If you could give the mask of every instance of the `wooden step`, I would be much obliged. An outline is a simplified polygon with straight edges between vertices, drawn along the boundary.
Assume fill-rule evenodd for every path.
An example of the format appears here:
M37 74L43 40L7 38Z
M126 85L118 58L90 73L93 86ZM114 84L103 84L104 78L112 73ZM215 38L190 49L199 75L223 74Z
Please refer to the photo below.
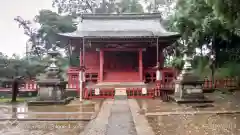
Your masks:
M137 72L106 72L104 75L104 81L109 82L130 82L139 81L139 73Z
M114 85L125 86L125 85L132 86L141 85L145 85L145 83L143 82L138 82L140 81L136 82L104 82L98 83L95 85L100 86Z

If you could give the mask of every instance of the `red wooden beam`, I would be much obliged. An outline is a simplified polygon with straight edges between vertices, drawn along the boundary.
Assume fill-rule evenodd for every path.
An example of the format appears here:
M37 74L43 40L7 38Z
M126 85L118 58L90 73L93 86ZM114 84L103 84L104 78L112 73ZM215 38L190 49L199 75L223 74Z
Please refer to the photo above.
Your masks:
M100 50L107 51L139 51L143 49L141 48L103 48Z
M100 53L100 68L99 77L99 81L102 82L103 80L103 70L104 56L104 52L101 48Z
M140 81L143 81L143 67L142 54L142 49L140 49L139 52L139 73Z

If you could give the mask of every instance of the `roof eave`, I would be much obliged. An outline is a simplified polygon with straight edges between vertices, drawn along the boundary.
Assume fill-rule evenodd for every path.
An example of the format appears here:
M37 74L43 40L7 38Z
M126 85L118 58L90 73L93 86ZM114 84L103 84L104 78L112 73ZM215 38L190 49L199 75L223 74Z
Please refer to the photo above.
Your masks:
M90 20L94 19L92 20L97 19L146 19L161 18L161 14L159 13L143 13L139 14L137 13L133 13L117 14L94 14L88 13L87 13L80 14L81 18L84 19L92 19Z
M171 34L167 35L161 35L163 36L158 35L150 36L83 36L79 35L74 32L72 33L58 33L58 35L71 38L175 38L177 39L181 37L182 36L178 33Z

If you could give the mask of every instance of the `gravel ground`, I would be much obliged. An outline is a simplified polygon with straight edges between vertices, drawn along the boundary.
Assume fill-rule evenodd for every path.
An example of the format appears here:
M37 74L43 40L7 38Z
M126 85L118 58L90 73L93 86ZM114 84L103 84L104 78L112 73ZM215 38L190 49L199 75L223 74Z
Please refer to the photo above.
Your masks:
M171 115L173 116L149 116L148 119L149 124L150 124L154 131L156 135L239 135L240 133L239 125L240 123L240 115L201 115L196 116L192 115L188 115L184 116L184 115L179 116L175 116Z
M154 131L156 135L240 135L240 114L218 114L220 115L212 114L202 114L200 115L177 115L155 116L147 116L148 121L150 125ZM198 111L207 111L230 110L240 110L240 92L236 92L231 94L222 94L219 92L214 92L216 93L206 94L206 96L214 101L215 103L202 105L203 104L187 104L179 105L175 103L171 102L169 103L163 102L159 99L138 100L141 110L145 110L145 112L153 113L164 112L175 112Z

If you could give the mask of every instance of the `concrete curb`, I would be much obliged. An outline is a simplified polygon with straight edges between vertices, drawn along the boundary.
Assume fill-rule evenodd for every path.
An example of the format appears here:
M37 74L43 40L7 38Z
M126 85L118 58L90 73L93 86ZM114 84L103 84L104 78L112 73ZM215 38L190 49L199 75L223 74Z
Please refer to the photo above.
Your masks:
M96 118L89 122L85 128L84 128L83 132L80 133L80 135L105 135L106 133L108 123L108 119L110 115L111 111L111 106L112 108L113 100L111 99L109 99L104 101L102 106Z
M240 112L240 110L220 110L216 111L189 111L179 112L181 111L177 112L159 112L145 113L146 116L162 116L177 115L197 115L212 114L217 114L215 115L224 114L239 114Z
M136 130L138 135L155 135L155 133L154 133L152 128L149 124L147 120L144 115L141 115L137 112L139 112L140 108L138 104L135 99L130 99L128 100L129 104L129 105L132 115Z

